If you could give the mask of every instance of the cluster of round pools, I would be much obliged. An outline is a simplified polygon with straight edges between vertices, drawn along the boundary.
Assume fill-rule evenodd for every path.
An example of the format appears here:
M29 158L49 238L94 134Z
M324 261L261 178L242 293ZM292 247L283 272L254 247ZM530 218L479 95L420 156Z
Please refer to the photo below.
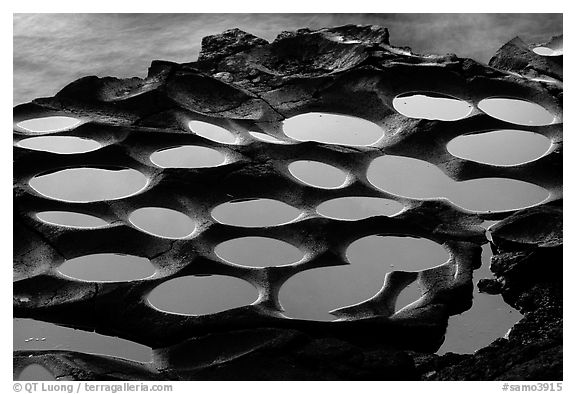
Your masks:
M282 286L279 297L287 316L302 319L333 320L330 310L366 300L379 292L385 273L392 270L417 271L442 264L449 258L446 250L432 241L407 237L389 237L370 236L354 241L346 251L351 265L308 270L292 277ZM400 156L384 155L372 161L365 177L377 189L397 196L416 199L447 199L459 207L476 212L501 211L518 209L545 201L550 193L536 185L511 179L488 178L457 182L448 177L437 167L425 161ZM497 166L512 166L535 160L546 154L552 144L542 135L523 130L521 126L541 126L556 122L555 117L539 105L527 101L507 98L488 98L478 103L478 109L493 117L519 125L518 129L492 130L455 137L447 146L448 152L459 158ZM148 298L151 305L167 312L197 315L212 313L252 303L258 298L256 288L239 278L215 275L207 277L182 277L165 282L152 291ZM148 180L141 172L131 169L71 168L32 178L29 186L47 197L72 202L80 202L119 199L135 194L146 188ZM288 138L281 140L267 134L249 132L254 141L281 144L309 141L352 146L367 146L377 144L384 136L383 128L364 119L326 113L307 113L284 120L283 131ZM94 254L68 260L58 268L60 273L78 280L101 281L120 281L151 278L156 273L149 260L141 257L115 254ZM306 257L299 249L285 242L265 237L242 237L218 244L214 253L228 263L254 267L293 264ZM230 201L212 208L211 216L215 221L232 226L259 227L282 225L299 219L305 213L283 202L260 197L250 200ZM393 105L397 112L412 118L451 121L466 118L476 109L471 104L455 98L431 94L406 94L394 98ZM377 215L394 216L404 209L403 204L391 199L358 196L331 199L315 207L318 215L338 220L358 220ZM175 239L193 237L196 225L193 220L183 213L160 207L144 207L130 213L129 221L135 228L160 237ZM204 168L226 164L226 156L216 149L200 146L188 145L162 149L150 155L150 164L164 168ZM293 161L287 168L295 180L309 186L327 189L344 187L355 179L353 175L325 163L312 161ZM17 145L24 148L66 154L84 153L99 149L101 145L93 140L67 136L41 135L21 140ZM36 213L38 219L50 224L82 228L94 228L110 225L104 219L74 212L44 211ZM49 134L78 126L82 122L71 117L54 116L20 122L17 126L27 133ZM224 128L199 121L191 121L189 127L196 134L222 144L238 144L237 136ZM413 284L403 291L398 300L399 308L420 298L420 290Z

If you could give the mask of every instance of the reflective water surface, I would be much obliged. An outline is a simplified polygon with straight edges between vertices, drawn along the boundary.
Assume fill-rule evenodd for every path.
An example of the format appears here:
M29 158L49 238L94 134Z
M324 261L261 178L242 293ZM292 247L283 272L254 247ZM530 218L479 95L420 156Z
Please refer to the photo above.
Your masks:
M238 278L220 275L212 275L210 276L186 276L170 280L155 288L148 297L148 302L157 309L171 313L190 315L203 315L218 312L251 304L258 299L258 292L250 283Z
M537 47L533 48L533 51L538 54L544 56L559 56L563 55L563 51L560 49L556 50L548 47L540 46L541 47Z
M331 218L345 220L359 220L374 216L392 216L402 211L405 207L397 201L381 198L371 197L344 197L325 201L317 207L317 212L322 215Z
M479 279L494 277L489 269L491 253L489 244L485 244L482 248L482 265L479 269L474 271L473 277L474 287L474 300L471 309L461 314L450 317L445 341L437 353L442 354L447 352L464 353L471 353L488 345L498 338L504 337L510 328L523 317L517 310L506 304L500 295L491 295L478 292L476 285Z
M409 271L416 271L440 265L448 260L449 254L442 246L426 239L409 237L379 236L368 236L352 243L347 250L346 254L350 264L343 266L325 267L303 271L292 277L280 289L280 301L285 310L285 315L293 318L330 321L335 319L328 311L357 303L373 297L382 287L386 273L394 270ZM417 286L413 286L399 298L399 306L402 307L419 298Z
M283 130L286 135L294 139L301 141L315 141L333 144L350 145L356 146L361 145L371 145L380 139L384 133L382 128L375 124L362 118L326 113L318 113L314 112L295 116L288 119L283 122Z
M471 113L473 106L465 101L450 97L436 94L433 95L419 94L398 95L393 101L394 109L403 115L412 118L448 121L463 119Z
M106 253L100 254L93 254L70 259L64 262L58 269L60 273L71 278L86 281L108 282L125 281L134 280L147 278L155 274L155 268L148 259L136 256Z
M234 201L225 203L218 206L211 212L214 219L221 223L237 226L248 227L260 227L278 225L292 221L299 216L300 212L299 210L289 205L279 201L270 199L253 199L253 200L234 202Z
M307 184L318 188L331 189L343 186L347 176L342 170L324 163L313 161L298 161L290 163L289 170L294 177Z
M61 116L51 116L47 117L31 119L20 122L16 125L22 128L29 132L40 133L47 133L61 131L66 130L72 128L80 123L80 120L71 117Z
M546 200L550 196L548 191L536 185L525 182L512 179L498 178L484 178L460 182L460 187L455 189L449 198L454 204L474 212L487 212L515 210L539 204Z
M233 144L237 138L227 130L219 126L214 125L209 123L198 121L190 121L188 125L191 130L195 133L203 137L211 140L217 142L229 144Z
M191 234L195 228L194 222L189 217L182 213L169 209L157 207L146 207L135 210L131 213L129 219L132 224L143 231L162 237L176 239L185 237Z
M13 322L13 350L68 350L116 357L143 362L150 362L152 358L152 351L149 347L117 337L107 336L93 332L64 327L50 323L29 319L15 318Z
M379 189L397 195L417 199L446 198L462 208L477 212L503 211L528 207L542 202L549 197L548 191L536 185L512 179L496 178L483 178L459 182L455 182L434 165L425 161L406 157L386 155L375 159L370 165L367 175L368 180Z
M454 139L448 143L447 148L452 155L465 159L487 164L506 166L520 164L535 160L545 154L551 146L551 141L547 138L539 134L525 131L513 130L498 130L475 134L463 135Z
M18 143L18 146L34 150L45 151L61 154L66 154L85 153L99 149L102 146L97 142L93 140L83 138L68 136L44 136L40 137L36 137L24 139Z
M182 146L178 147L166 149L155 152L150 156L150 160L157 166L165 168L200 168L217 166L225 162L225 158L223 154L213 149L200 146Z
M520 125L537 126L552 124L555 120L555 116L538 104L523 100L518 99L493 97L485 99L478 103L478 108L490 116L501 120Z
M271 238L263 237L243 237L229 240L219 244L215 249L215 253L224 260L239 265L254 267L260 267L277 266L289 264L299 261L303 257L303 253L296 247L283 241Z
M278 144L286 144L286 142L280 140L267 134L258 132L249 132L249 136L250 135L256 139L265 142L273 143Z
M406 237L385 237L371 236L355 241L346 252L351 265L311 269L290 278L281 288L279 296L287 317L312 320L335 320L329 311L369 299L380 290L386 273L395 270L418 270L443 264L449 258L445 249L429 240ZM481 212L515 209L539 203L549 195L546 191L534 185L509 179L481 179L455 183L433 165L423 161L395 156L383 156L373 161L368 171L369 181L382 190L402 196L420 199L443 197L464 208ZM150 292L148 301L156 308L172 313L203 315L251 304L258 298L257 289L242 279L219 275L204 276L188 276L167 281ZM137 192L146 186L146 176L130 168L117 171L90 168L75 168L37 177L29 182L34 189L50 197L77 202L122 198ZM64 349L117 356L140 361L150 361L151 351L148 347L116 338L27 319L14 319L14 349ZM476 291L472 309L451 318L445 342L439 352L473 352L505 334L521 315L502 301L500 296L481 294ZM500 130L473 135L461 136L451 141L447 150L458 157L495 165L512 165L536 159L548 149L551 141L537 134L516 130ZM382 136L381 127L362 119L331 114L309 113L285 120L284 131L288 136L301 141L311 140L344 145L370 145ZM146 258L107 253L90 255L68 260L58 269L61 273L79 280L112 281L143 279L155 274L155 269ZM261 237L243 237L217 245L216 252L223 260L246 266L261 267L292 264L304 256L295 246L274 239ZM268 199L255 200L224 203L213 210L212 215L218 221L236 226L257 227L283 224L300 215L297 209L281 202ZM473 108L469 103L451 98L414 94L395 98L393 105L397 111L411 118L453 120L467 117ZM401 203L381 198L347 197L326 201L317 207L318 214L342 220L357 220L376 215L392 216L404 209ZM194 223L184 214L160 208L147 207L133 212L129 221L143 230L159 236L174 238L185 237L194 230ZM479 108L491 116L521 125L542 125L554 122L554 116L538 105L526 101L506 98L488 98L479 103ZM161 167L201 168L221 165L226 158L219 151L199 146L183 146L156 152L150 158ZM289 165L290 172L305 183L321 188L340 188L346 180L346 172L321 162L299 161ZM101 147L97 142L73 137L31 137L18 143L24 147L60 153L81 153ZM106 221L92 216L70 212L47 211L38 213L38 218L50 223L76 227L95 227L107 225ZM49 117L22 122L17 125L33 132L46 133L64 130L75 126L81 121L68 117ZM217 142L232 144L236 138L226 129L205 122L191 121L188 126L196 134ZM414 282L398 296L397 310L421 297L418 285ZM491 275L488 268L491 251L485 244L482 257L483 266L474 273L474 281ZM271 143L286 143L266 134L250 132L251 137ZM25 373L47 378L52 375L36 366Z
M113 170L93 168L73 168L59 171L45 175L38 176L31 179L29 183L31 187L40 193L48 197L65 201L74 202L79 202L96 201L117 199L129 196L139 191L145 187L147 183L147 178L141 173L132 169L127 169Z
M104 220L90 215L72 212L60 211L46 211L35 214L39 220L52 224L71 227L82 228L94 228L106 226L109 223Z

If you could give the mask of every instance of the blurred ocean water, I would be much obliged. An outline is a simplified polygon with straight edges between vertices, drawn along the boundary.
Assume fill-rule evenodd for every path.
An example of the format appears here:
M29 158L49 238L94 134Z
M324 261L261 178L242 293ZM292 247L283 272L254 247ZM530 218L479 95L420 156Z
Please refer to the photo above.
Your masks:
M52 96L68 83L80 77L89 75L122 77L145 76L150 62L155 59L183 62L196 60L203 37L236 27L271 41L282 31L307 27L315 29L346 24L376 24L390 28L391 43L400 46L411 46L415 51L423 53L452 53L486 62L503 43L518 35L526 41L544 41L552 35L562 33L562 14L13 14L14 31L14 84L13 99L15 105L40 97Z

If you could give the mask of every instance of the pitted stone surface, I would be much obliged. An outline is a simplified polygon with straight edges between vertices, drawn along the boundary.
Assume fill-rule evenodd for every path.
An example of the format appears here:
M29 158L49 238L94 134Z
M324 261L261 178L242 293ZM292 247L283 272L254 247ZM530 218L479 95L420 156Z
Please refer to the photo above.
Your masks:
M487 242L481 221L508 218L513 212L471 213L442 200L425 201L403 198L378 190L367 181L366 170L373 159L388 154L418 158L434 164L455 181L493 177L522 180L546 188L551 194L546 202L562 202L562 88L557 71L539 71L555 78L551 83L533 79L506 60L518 57L514 41L504 46L488 66L452 55L442 56L421 55L390 45L388 30L374 26L347 26L313 31L307 29L282 33L272 44L236 29L205 38L198 62L182 64L154 60L145 79L82 77L53 96L14 107L14 144L30 135L16 123L43 116L70 116L82 120L77 127L57 134L94 139L103 147L87 153L62 155L14 146L14 316L33 318L114 335L156 348L153 365L125 371L143 381L147 376L176 378L207 377L196 369L191 374L186 357L179 356L188 346L200 346L194 338L241 330L272 329L317 337L329 337L352 346L433 352L441 345L449 316L467 310L472 304L472 271L480 266L481 245ZM443 265L418 272L390 271L379 293L364 302L332 311L340 319L334 322L309 321L285 318L278 300L279 289L288 278L307 269L348 264L345 254L347 246L363 236L376 235L424 237L444 246L451 256ZM556 116L557 122L547 126L521 126L526 130L541 134L553 141L549 153L534 162L501 168L454 157L447 152L445 145L459 134L514 127L509 123L489 117L476 108L480 100L495 95L534 101ZM150 307L145 298L160 283L183 275L228 275L248 281L260 291L255 304L210 315L186 316L166 313ZM129 168L142 172L150 181L138 194L117 200L77 203L49 199L28 186L28 181L35 176L73 167ZM382 126L385 136L373 146L350 147L292 140L282 132L282 120L299 114L320 111L361 117ZM64 260L93 253L124 253L149 258L159 274L150 279L126 282L104 283L74 281L56 274ZM247 236L267 236L290 243L305 253L305 260L290 265L260 268L241 267L221 261L213 251L220 242ZM234 227L216 222L209 213L219 204L246 198L272 198L305 212L296 222L263 228ZM399 94L412 91L435 92L459 98L476 106L468 117L457 121L434 121L407 118L393 110L392 100ZM314 209L329 199L354 196L379 197L398 201L408 209L393 217L373 217L356 221L342 221L319 216ZM139 231L128 221L132 211L149 206L167 208L187 214L197 224L193 238L169 240ZM222 153L228 161L219 167L193 169L157 168L148 157L159 149L188 144L209 147ZM287 166L297 160L321 161L353 175L345 187L337 189L318 189L293 180ZM34 213L50 210L84 213L101 218L111 225L92 229L62 227L39 221ZM222 144L193 134L187 124L192 120L211 123L229 130L237 139L236 145ZM62 376L80 377L75 372L86 356L31 351L30 363L52 358L77 360ZM423 290L420 300L398 311L395 307L396 295L416 280ZM99 359L90 358L86 379L101 378ZM248 132L266 133L288 144L270 144L255 139ZM502 226L505 238L530 236L556 243L558 238L537 234L509 235ZM241 347L225 357L236 359L248 351ZM543 209L542 218L554 225L557 215L550 215Z

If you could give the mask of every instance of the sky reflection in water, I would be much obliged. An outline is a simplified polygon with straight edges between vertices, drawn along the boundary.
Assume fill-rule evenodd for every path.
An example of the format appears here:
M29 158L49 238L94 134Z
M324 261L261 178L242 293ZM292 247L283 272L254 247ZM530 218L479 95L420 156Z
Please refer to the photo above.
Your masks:
M289 317L318 320L333 320L329 310L360 302L374 295L381 288L385 273L394 270L419 270L445 263L448 254L441 246L427 240L404 237L380 237L372 236L356 241L347 252L352 265L314 269L300 273L289 279L280 291L280 299ZM436 167L428 163L402 157L384 156L374 161L368 172L369 180L383 190L415 198L433 198L447 196L458 205L471 209L494 210L517 208L539 202L548 195L530 185L510 180L488 179L453 183ZM253 286L238 278L213 276L179 278L165 283L151 292L150 301L155 307L175 313L199 314L212 313L249 304L256 300L257 292ZM58 348L112 355L146 361L150 359L149 348L126 341L70 329L24 319L15 319L14 344L17 349L51 349ZM476 289L474 305L469 311L451 318L445 342L439 353L450 351L468 353L488 344L505 333L520 317L519 313L502 302L502 297L478 294ZM50 196L77 201L116 198L139 190L147 183L141 174L129 173L134 170L110 171L95 169L71 169L66 173L45 181L38 177L30 183ZM236 264L258 267L295 263L303 254L292 246L273 239L258 237L244 237L218 246L217 255ZM220 222L250 227L282 224L298 216L298 210L283 203L262 199L238 203L225 203L213 211L214 217ZM503 165L501 160L518 161L533 158L543 150L543 139L532 135L521 143L515 140L521 132L516 132L514 143L504 144L506 148L521 147L514 152L498 152L493 148L503 144L496 141L504 134L487 133L473 143L466 142L472 135L453 142L452 147L468 158ZM322 215L349 220L355 220L375 215L393 215L403 208L398 202L375 198L347 198L325 202L317 209ZM110 280L108 273L113 272L115 280L148 277L153 271L140 272L135 265L119 265L113 254L84 256L72 266L77 271L70 276L88 280ZM136 222L142 220L141 228L162 236L186 236L194 229L189 220L176 221L157 208L154 212L142 210L130 218ZM160 152L167 161L162 166L183 166L202 167L222 164L223 157L218 151L204 149L205 155L196 147L183 147ZM297 172L302 179L319 187L340 187L347 175L342 171L322 163L301 162L290 166L291 173ZM225 143L233 143L235 138L216 126L203 128L201 122L191 123L190 128L204 137ZM42 219L58 223L93 226L95 217L70 217L70 213L46 212ZM398 309L416 300L421 295L417 285L413 283L398 298ZM483 246L482 267L474 273L474 281L491 275L488 268L490 253L488 246ZM354 133L330 141L330 131L320 136L325 143L366 144L367 140L354 139ZM307 119L312 122L309 127L314 130L318 121L325 124L326 120L315 114ZM47 141L43 148L64 147L57 140ZM47 339L43 341L24 341L35 337ZM532 123L543 122L534 117ZM376 126L367 121L366 127Z

